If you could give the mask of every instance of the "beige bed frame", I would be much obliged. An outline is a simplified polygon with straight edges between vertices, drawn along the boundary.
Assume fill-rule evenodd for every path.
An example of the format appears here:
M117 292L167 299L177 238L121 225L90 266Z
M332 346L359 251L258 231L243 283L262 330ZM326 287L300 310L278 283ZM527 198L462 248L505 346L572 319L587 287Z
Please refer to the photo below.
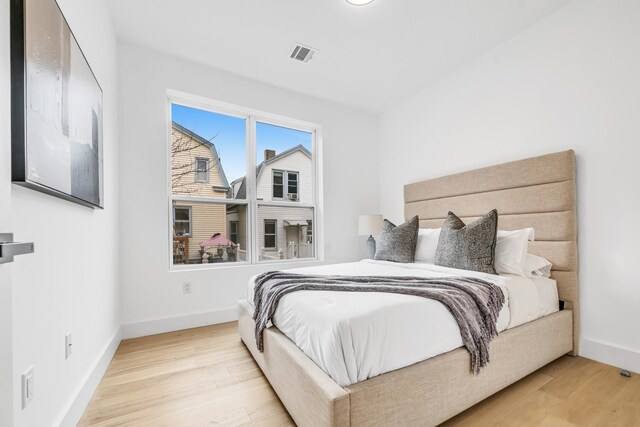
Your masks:
M579 334L577 262L577 238L575 184L575 156L573 151L566 151L406 185L404 189L405 218L418 214L422 228L438 227L450 210L469 222L494 208L499 209L499 229L535 228L536 241L530 243L530 252L546 257L554 264L552 276L557 282L560 300L564 302L564 310L501 333L491 344L491 361L476 378L470 371L470 357L466 349L461 348L344 388L338 385L274 326L264 332L264 353L257 352L251 306L245 300L239 303L239 334L296 423L301 426L430 426L441 423L568 352L577 355Z

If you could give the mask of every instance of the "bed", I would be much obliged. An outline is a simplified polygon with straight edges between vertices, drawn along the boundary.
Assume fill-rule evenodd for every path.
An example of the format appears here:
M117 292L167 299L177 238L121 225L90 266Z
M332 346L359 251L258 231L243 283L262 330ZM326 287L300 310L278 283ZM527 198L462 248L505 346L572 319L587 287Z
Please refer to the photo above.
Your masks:
M388 355L398 366L370 363L367 372L354 371L323 359L322 353L304 352L275 326L264 332L264 352L259 352L255 342L250 291L248 300L239 301L239 334L296 423L305 426L437 425L564 354L578 354L578 320L577 238L575 188L575 156L573 151L566 151L406 185L404 191L406 219L419 214L421 228L439 227L450 210L455 212L467 223L496 207L500 213L499 228L505 230L532 227L536 230L537 241L530 243L529 251L549 259L553 264L552 285L528 284L530 289L554 289L549 298L559 300L561 304L529 308L539 313L534 319L518 319L509 327L512 319L499 318L504 323L500 335L491 342L491 362L475 377L470 370L470 357L467 350L451 341L437 350L429 349L400 361L396 355ZM420 274L424 266L389 266L374 262L364 262L357 266L334 268L369 269L413 269L412 274ZM285 333L294 339L304 321L279 322L273 322L281 325ZM354 344L354 358L363 357ZM425 359L425 351L436 354ZM386 331L387 336L394 336L393 331ZM386 298L406 297L397 294Z

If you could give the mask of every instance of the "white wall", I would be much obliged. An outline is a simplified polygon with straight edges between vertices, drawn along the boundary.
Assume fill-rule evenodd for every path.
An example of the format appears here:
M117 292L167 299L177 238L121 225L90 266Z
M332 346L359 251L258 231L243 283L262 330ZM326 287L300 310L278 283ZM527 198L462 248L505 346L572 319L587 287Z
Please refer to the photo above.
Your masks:
M10 126L10 95L9 26L9 0L0 0L0 48L0 232L11 232L11 195ZM13 408L12 404L13 388L13 377L12 360L13 352L12 329L12 297L11 264L2 264L0 268L0 405L0 426L10 426L13 419Z
M634 270L639 254L640 228L636 225L640 202L640 168L637 163L640 156L640 2L633 0L585 0L574 2L512 39L382 115L380 125L380 206L384 214L397 220L402 219L402 186L407 183L507 161L573 148L577 154L582 343L581 354L640 372L640 336L638 332L640 299L640 287Z
M104 91L104 112L105 210L93 210L17 186L9 186L12 229L18 239L36 242L36 254L18 257L12 266L13 344L13 417L15 426L45 426L75 423L83 408L70 406L119 330L118 293L118 206L117 183L116 42L106 7L102 0L58 0ZM9 27L8 22L9 0L0 0L2 22L0 34L0 97L1 145L0 166L4 189L9 176L9 144L8 131L9 127L8 49ZM31 365L35 366L35 398L25 410L21 409L20 374ZM65 361L65 335L72 331L74 341L72 357ZM4 211L5 191L0 191ZM3 333L0 337L4 349L6 338ZM2 299L6 295L2 283Z
M130 336L204 324L236 318L237 301L245 296L247 279L252 275L272 267L225 267L184 272L168 272L168 201L166 187L167 163L166 132L166 90L171 89L323 125L324 139L324 181L325 257L327 262L355 260L364 256L364 241L356 235L357 215L377 211L377 196L378 128L377 117L332 103L301 95L141 48L119 43L120 173L120 249L123 321L126 335ZM191 295L182 295L183 281L191 281L193 290ZM174 317L157 323L153 320ZM277 265L282 269L295 265Z

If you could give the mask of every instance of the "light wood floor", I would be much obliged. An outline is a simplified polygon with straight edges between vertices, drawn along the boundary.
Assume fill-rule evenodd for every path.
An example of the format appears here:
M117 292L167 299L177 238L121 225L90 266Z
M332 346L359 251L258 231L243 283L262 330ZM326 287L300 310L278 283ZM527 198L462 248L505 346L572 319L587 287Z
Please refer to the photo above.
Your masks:
M239 338L234 322L225 324L123 341L79 425L84 426L169 426L173 427L225 425L280 426L294 425L291 419ZM629 379L619 376L619 369L582 358L565 356L445 423L448 426L640 426L640 374Z

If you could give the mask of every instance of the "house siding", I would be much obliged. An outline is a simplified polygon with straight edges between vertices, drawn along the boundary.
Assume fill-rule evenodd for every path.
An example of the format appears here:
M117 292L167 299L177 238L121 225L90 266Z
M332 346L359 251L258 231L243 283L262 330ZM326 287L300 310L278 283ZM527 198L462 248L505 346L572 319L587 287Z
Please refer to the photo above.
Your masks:
M186 149L172 154L172 168L174 175L178 174L182 165L194 165L196 158L205 158L209 160L209 182L195 182L195 178L194 167L186 168L186 173L175 180L173 191L173 195L182 195L194 197L226 198L226 191L215 190L214 187L222 187L228 184L222 179L220 159L213 156L212 148L197 141L192 137L173 127L172 132L172 146L181 141L181 145Z
M173 206L180 206L191 207L191 235L189 239L189 259L200 259L199 246L200 242L209 239L213 234L218 233L226 235L227 231L225 219L226 217L226 206L221 204L182 202L175 202Z
M288 243L287 240L287 230L284 226L284 221L308 221L313 220L313 208L307 208L286 207L274 206L259 206L258 211L258 222L257 226L258 236L258 247L260 252L264 251L272 256L280 250L287 250ZM276 220L277 240L277 246L276 250L269 250L264 248L264 224L265 220ZM305 244L307 227L298 227L299 233L296 243ZM313 256L312 252L306 256Z
M247 210L246 205L238 205L227 211L227 236L230 236L230 225L231 221L238 221L238 243L240 247L239 260L246 261L247 257L246 253L248 245L248 233Z
M273 170L291 171L299 173L299 202L308 204L313 203L313 187L312 164L311 158L301 151L298 150L275 161L264 166L257 182L257 199L271 201L272 199L272 178ZM285 184L285 194L286 192L286 182ZM274 199L278 201L283 199Z
M258 200L269 201L282 201L282 199L273 199L272 177L274 170L298 172L298 190L299 198L298 202L290 202L290 206L259 206L257 230L258 234L258 248L260 255L264 253L266 258L276 259L281 256L288 258L293 256L292 249L288 247L288 240L293 240L297 245L301 245L297 257L314 257L313 246L306 246L306 226L296 227L297 233L296 237L291 236L292 230L287 239L287 229L284 225L284 221L312 221L314 216L313 209L296 207L300 204L313 204L313 186L312 159L301 150L296 150L284 156L266 164L258 178L256 186ZM277 244L277 249L264 249L264 220L276 220ZM285 184L285 201L287 201L286 196L286 181Z
M214 154L213 147L201 143L191 136L173 127L172 132L172 144L182 138L183 151L172 154L172 170L175 176L180 171L180 165L193 165L197 158L205 158L209 160L208 182L195 182L195 173L193 167L187 168L187 173L172 181L174 196L202 197L221 199L226 199L226 191L214 190L214 186L222 187L226 185L222 166ZM228 236L226 213L226 205L192 201L186 202L176 201L173 206L180 206L191 207L191 234L189 240L189 260L197 260L201 258L199 251L201 242L210 238L213 234L218 233Z

